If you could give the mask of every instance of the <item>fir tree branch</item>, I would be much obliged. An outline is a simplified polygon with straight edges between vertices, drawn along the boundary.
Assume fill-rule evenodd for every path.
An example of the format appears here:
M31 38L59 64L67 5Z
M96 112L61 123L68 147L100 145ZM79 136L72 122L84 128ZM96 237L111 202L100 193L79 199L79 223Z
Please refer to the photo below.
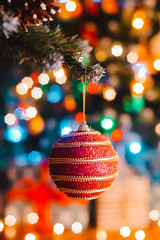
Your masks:
M7 40L0 30L0 45L3 50L5 55L10 56L10 52L19 62L28 61L36 63L37 69L40 71L46 71L58 68L62 64L68 69L72 71L73 75L78 79L83 78L85 71L85 66L80 62L80 58L83 57L89 53L91 49L84 47L80 39L76 37L66 37L62 32L59 26L52 29L52 30L46 25L41 25L37 26L33 25L27 27L27 31L21 30L17 32L12 34ZM98 81L101 77L104 71L102 67L98 64L93 66L89 66L87 69L87 77L88 81Z

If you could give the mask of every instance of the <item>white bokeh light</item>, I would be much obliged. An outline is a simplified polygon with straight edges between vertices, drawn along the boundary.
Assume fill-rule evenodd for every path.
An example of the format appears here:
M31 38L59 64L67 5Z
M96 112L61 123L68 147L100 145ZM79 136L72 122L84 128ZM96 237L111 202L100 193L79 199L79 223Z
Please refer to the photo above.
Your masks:
M81 223L79 222L74 222L72 225L72 231L77 234L78 233L80 233L82 231L83 227Z
M139 153L141 149L141 145L137 142L133 142L130 146L130 151L135 154Z
M0 232L2 232L4 228L4 225L2 221L0 221Z
M13 215L9 215L5 217L5 224L10 227L15 225L16 221L16 219Z
M38 77L38 79L39 83L43 85L48 84L49 80L50 80L48 74L44 73L41 73Z
M54 233L56 233L58 235L62 234L64 231L64 225L60 223L56 223L53 228Z
M121 227L120 230L120 234L124 237L129 237L131 233L131 231L129 227L127 226L123 226L125 227Z
M143 240L145 237L145 232L142 230L140 230L135 233L135 238L138 240Z
M37 111L35 107L28 107L26 110L26 116L30 118L34 118L37 114Z
M25 236L25 240L36 240L36 236L33 234L29 233Z
M14 114L8 113L4 118L4 120L7 125L11 125L15 124L16 120L16 118Z
M123 49L121 45L114 45L111 50L112 54L116 57L118 57L122 55L123 51Z
M28 214L28 222L31 224L36 224L38 222L39 218L38 214L33 212L30 212L32 213Z
M141 29L143 27L144 23L143 19L141 18L135 18L132 23L133 27L137 29Z
M31 96L35 99L40 99L42 97L43 93L41 89L42 88L36 87L34 87L31 91Z
M69 1L67 2L65 7L68 12L74 12L75 11L77 6L76 5L75 1Z
M157 221L159 219L160 215L158 210L151 210L149 213L149 218L153 221Z

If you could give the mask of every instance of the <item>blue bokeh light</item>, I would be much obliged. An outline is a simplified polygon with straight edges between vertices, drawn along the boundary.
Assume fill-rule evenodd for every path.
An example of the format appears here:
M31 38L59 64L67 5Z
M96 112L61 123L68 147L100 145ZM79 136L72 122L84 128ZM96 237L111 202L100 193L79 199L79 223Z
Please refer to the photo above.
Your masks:
M101 0L92 0L92 1L97 3L101 2Z
M14 113L17 118L21 120L25 119L25 109L23 108L19 107L15 109Z
M147 75L148 71L146 66L145 65L145 64L138 62L140 63L135 63L137 64L133 65L133 69L136 74L138 74L138 77L141 78L145 77Z
M18 126L17 124L17 126L13 126L7 127L5 132L4 134L4 138L8 141L17 143L15 142L19 142L23 140L27 137L28 133L26 129L22 126Z
M22 154L20 155L19 155L14 158L14 163L15 161L16 165L20 166L24 166L28 165L28 155L26 154Z
M55 84L56 85L53 85L51 86L47 95L47 100L51 103L56 103L62 100L64 96L62 90L60 86Z
M63 118L60 123L60 133L61 135L68 134L71 130L72 132L71 118L72 117L67 116Z
M40 147L43 149L48 149L50 145L50 142L48 138L41 138L39 142Z
M30 164L35 165L39 165L40 164L42 160L42 156L40 152L38 151L33 151L28 154L29 162Z
M61 3L65 3L69 1L70 0L58 0L60 4Z

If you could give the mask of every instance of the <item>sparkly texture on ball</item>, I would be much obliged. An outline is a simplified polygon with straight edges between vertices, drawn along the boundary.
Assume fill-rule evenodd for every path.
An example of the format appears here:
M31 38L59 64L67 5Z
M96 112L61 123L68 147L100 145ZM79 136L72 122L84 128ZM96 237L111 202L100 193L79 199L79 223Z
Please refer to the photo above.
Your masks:
M51 155L49 159L50 172L52 180L56 183L57 187L62 191L66 193L69 197L78 198L89 200L99 197L103 192L109 189L112 185L115 178L118 174L118 156L111 143L110 140L103 136L98 131L90 130L87 124L83 122L77 131L71 131L68 135L63 135L59 141L53 146Z

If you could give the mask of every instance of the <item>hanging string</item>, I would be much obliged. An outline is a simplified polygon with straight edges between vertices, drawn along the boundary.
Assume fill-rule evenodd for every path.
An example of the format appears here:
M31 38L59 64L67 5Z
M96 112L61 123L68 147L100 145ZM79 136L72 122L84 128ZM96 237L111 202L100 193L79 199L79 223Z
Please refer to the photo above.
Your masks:
M86 75L87 65L85 65L85 74L83 84L83 121L85 121L85 107L86 93Z

